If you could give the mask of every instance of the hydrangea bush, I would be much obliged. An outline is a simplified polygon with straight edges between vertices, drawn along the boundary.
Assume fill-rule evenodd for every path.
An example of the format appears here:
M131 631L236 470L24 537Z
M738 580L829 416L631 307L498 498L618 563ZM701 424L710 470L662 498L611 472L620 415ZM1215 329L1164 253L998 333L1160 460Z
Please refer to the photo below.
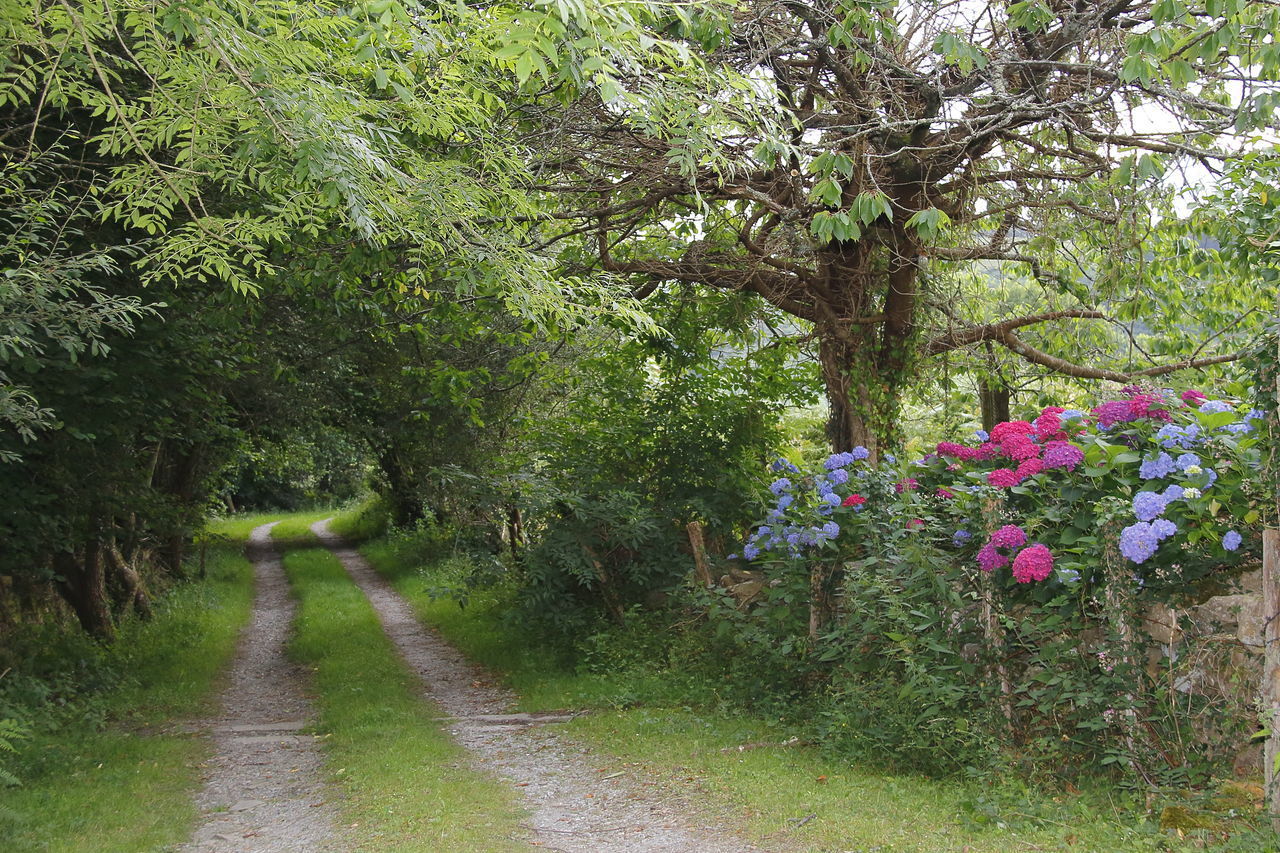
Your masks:
M903 723L877 741L885 754L901 755L904 736L928 755L962 763L958 744L974 738L981 718L1025 748L1035 745L1056 761L1071 753L1084 764L1162 762L1167 766L1185 765L1187 749L1173 757L1168 745L1185 743L1180 719L1155 720L1157 702L1137 688L1145 672L1119 643L1108 603L1122 602L1131 623L1153 601L1187 602L1256 559L1267 490L1259 473L1262 413L1236 401L1211 399L1203 393L1129 388L1088 411L1048 406L1031 419L1001 423L962 442L942 442L922 458L871 465L863 447L834 455L808 471L783 458L773 463L770 509L742 547L741 557L763 570L777 592L763 607L789 606L806 590L816 600L820 583L832 583L837 604L830 622L808 639L813 654L834 664L830 695L843 697L829 714L848 738L862 741L895 712ZM1135 756L1135 740L1147 744L1147 756ZM892 695L883 703L869 699L885 689ZM1140 717L1144 736L1132 736Z

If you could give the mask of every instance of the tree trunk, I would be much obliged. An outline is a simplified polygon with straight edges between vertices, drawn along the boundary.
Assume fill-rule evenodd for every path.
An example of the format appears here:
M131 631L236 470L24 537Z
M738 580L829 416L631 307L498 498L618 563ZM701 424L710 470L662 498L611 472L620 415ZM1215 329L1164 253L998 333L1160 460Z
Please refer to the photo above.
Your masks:
M819 360L829 406L827 433L833 452L846 452L857 446L864 446L870 452L872 461L878 461L881 439L891 428L891 424L876 424L871 383L875 382L874 367L869 370L868 359L860 357L860 346L846 340L838 332L824 333L819 331Z
M982 424L982 428L989 433L997 423L1006 422L1011 419L1010 415L1011 393L1009 388L1001 383L992 383L984 381L980 383L979 390Z
M54 567L59 577L57 587L62 596L71 607L83 629L95 638L105 641L114 639L114 627L107 596L103 566L101 542L92 537L85 545L83 560L78 560L75 554L68 552L59 552L54 558Z
M112 577L119 585L122 591L121 600L122 607L133 607L141 618L148 619L152 616L149 596L139 572L127 561L119 550L112 545L105 549L106 560Z

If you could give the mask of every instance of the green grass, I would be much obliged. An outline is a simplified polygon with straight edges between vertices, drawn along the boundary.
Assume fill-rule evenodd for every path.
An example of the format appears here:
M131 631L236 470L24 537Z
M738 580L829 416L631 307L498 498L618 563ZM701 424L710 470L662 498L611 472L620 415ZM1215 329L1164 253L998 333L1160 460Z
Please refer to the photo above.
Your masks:
M239 546L221 545L210 550L208 579L180 586L157 604L155 618L146 623L131 621L122 626L118 641L108 650L95 649L94 665L90 672L74 671L66 678L102 677L107 672L118 681L78 695L69 706L50 702L39 708L32 739L20 742L16 759L6 765L23 782L20 787L0 790L0 847L6 851L78 851L101 853L160 849L188 838L197 815L192 796L198 784L199 763L208 756L208 742L192 735L165 732L169 721L208 714L221 670L233 654L240 629L248 618L252 597L251 566L238 554ZM10 702L22 699L9 693Z
M423 568L410 550L381 540L367 545L363 552L413 606L420 619L432 625L476 662L502 674L520 696L525 710L573 707L596 709L568 724L569 732L594 746L598 760L612 754L614 766L641 765L662 780L669 791L745 829L754 840L798 851L875 850L896 851L1154 850L1201 849L1204 838L1188 839L1186 848L1160 831L1128 797L1112 797L1106 789L1079 796L1038 792L1015 780L997 780L997 784L935 779L856 766L801 745L736 750L740 744L777 743L781 736L762 719L661 704L662 687L622 683L625 677L567 672L552 655L531 643L505 615L506 599L502 593L483 589L471 593L465 609L452 599L432 594L432 589L453 584L466 570L461 561L443 559ZM1258 836L1239 835L1231 842L1236 850L1276 849ZM617 709L619 696L642 696L649 706Z
M344 791L344 823L356 824L361 849L384 851L493 851L529 849L520 826L515 794L504 784L466 768L467 756L439 727L440 710L422 699L420 682L407 668L384 634L367 600L328 551L309 549L286 554L285 566L301 605L292 654L313 670L323 742L332 779Z

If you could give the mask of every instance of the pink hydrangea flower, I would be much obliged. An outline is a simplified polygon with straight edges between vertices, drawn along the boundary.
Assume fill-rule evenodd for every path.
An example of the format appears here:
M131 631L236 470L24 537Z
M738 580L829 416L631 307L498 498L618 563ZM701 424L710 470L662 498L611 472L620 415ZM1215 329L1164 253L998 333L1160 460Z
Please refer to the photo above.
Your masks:
M1017 435L1026 436L1034 431L1032 424L1026 421L1008 421L995 425L991 432L991 443L1002 444L1010 436Z
M1045 466L1041 460L1036 458L1032 458L1026 460L1019 464L1015 472L1020 480L1024 480L1041 472Z
M974 448L952 442L941 442L937 445L936 452L938 456L949 457L966 461L974 459L978 451Z
M1052 574L1054 561L1053 555L1045 545L1037 543L1021 550L1013 559L1012 573L1015 580L1019 583L1028 583L1045 580Z
M1207 400L1207 396L1201 392L1189 388L1180 395L1180 398L1186 405L1198 407Z
M1000 488L1008 488L1019 484L1021 480L1013 470L1006 468L1000 468L990 472L987 476L987 480L988 484Z
M900 493L908 491L913 491L917 489L919 485L918 481L914 478L908 478L894 484L895 492Z
M991 442L985 442L975 449L974 459L979 460L989 460L995 458L999 451L998 446Z
M944 487L937 487L935 494L936 497L947 499L951 499L955 497L955 493Z
M1010 435L1001 443L1001 449L1005 455L1014 460L1024 460L1036 458L1040 455L1040 447L1026 435Z

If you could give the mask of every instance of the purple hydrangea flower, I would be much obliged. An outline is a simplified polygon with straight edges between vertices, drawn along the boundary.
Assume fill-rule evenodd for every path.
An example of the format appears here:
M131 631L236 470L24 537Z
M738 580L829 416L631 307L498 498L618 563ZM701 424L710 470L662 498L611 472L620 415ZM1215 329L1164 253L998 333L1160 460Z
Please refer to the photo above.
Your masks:
M1042 458L1043 468L1047 470L1061 468L1072 470L1084 461L1084 454L1082 449L1075 445L1065 441L1051 441L1046 444Z
M1022 546L1026 541L1026 533L1017 525L1005 525L994 532L989 539L989 544L998 548L1012 548Z
M784 477L772 482L769 487L770 491L776 495L780 495L791 488L792 484L788 478Z
M952 542L955 547L961 547L972 539L972 533L964 529L958 529L953 535Z
M1222 541L1223 548L1228 551L1234 551L1238 549L1242 543L1242 536L1236 530L1231 530L1224 535Z
M1140 521L1148 523L1163 513L1166 507L1166 502L1163 496L1159 493L1148 491L1141 491L1134 496L1132 504L1134 515Z
M1167 453L1162 451L1155 459L1144 460L1139 469L1139 476L1144 479L1155 479L1167 476L1175 470L1174 459Z
M989 543L981 548L977 555L977 561L981 569L986 572L990 572L1009 563L1009 558L998 552L994 546Z
M1141 564L1152 556L1157 550L1159 543L1159 538L1153 530L1151 524L1142 521L1125 528L1121 533L1119 541L1119 549L1125 557L1136 564Z

